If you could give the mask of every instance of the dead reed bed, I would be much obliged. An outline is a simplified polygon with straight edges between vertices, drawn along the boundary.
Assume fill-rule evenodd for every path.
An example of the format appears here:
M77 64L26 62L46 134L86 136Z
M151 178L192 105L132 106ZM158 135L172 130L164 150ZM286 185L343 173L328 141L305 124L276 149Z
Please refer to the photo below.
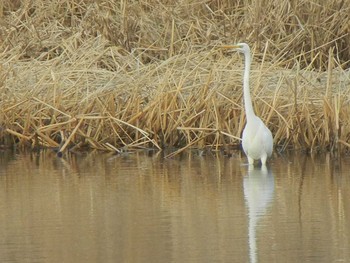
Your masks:
M55 147L61 152L68 150L94 149L120 152L126 149L141 148L175 148L169 157L189 147L216 149L238 147L245 119L242 103L242 59L238 54L220 50L219 45L241 41L249 42L252 47L254 59L251 76L251 86L253 101L257 113L267 123L274 136L274 142L279 150L298 149L309 151L340 150L345 153L350 146L349 70L350 50L350 4L346 1L306 1L302 0L284 1L169 1L143 0L139 1L91 0L18 1L6 0L0 3L0 126L0 138L3 146Z

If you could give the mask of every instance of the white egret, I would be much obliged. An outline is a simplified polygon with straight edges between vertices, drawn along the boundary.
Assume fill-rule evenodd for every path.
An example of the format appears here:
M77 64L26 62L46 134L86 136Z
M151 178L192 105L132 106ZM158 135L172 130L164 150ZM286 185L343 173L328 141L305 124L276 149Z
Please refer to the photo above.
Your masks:
M235 49L244 54L245 60L245 66L243 80L243 88L244 102L246 117L246 125L243 131L242 138L242 146L245 153L248 159L249 164L254 164L254 160L261 160L262 165L265 165L267 158L271 156L273 149L273 139L271 131L267 127L260 118L255 115L251 99L249 87L249 79L251 63L251 53L248 44L244 43L237 43L239 44L228 46L223 46L226 48L230 48Z

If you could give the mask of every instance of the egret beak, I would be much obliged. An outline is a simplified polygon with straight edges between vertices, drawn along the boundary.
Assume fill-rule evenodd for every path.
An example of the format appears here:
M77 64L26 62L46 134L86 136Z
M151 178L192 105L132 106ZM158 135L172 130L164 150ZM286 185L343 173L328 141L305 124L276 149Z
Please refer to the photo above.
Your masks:
M224 45L222 46L221 47L221 48L226 49L237 49L241 47L238 45Z

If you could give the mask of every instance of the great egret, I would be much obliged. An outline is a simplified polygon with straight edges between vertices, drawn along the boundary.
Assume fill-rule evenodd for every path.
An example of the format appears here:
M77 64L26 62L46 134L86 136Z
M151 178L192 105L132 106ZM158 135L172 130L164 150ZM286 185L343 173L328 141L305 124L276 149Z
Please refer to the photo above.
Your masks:
M244 54L245 60L245 66L243 80L243 87L244 103L247 122L242 135L242 146L245 153L248 159L249 164L254 164L254 160L261 160L262 165L265 165L267 158L271 156L273 149L273 139L271 131L267 127L260 118L255 115L251 99L249 87L249 79L251 63L251 53L248 44L244 43L237 43L239 44L228 46L223 46L226 48L230 48L235 49L240 52Z

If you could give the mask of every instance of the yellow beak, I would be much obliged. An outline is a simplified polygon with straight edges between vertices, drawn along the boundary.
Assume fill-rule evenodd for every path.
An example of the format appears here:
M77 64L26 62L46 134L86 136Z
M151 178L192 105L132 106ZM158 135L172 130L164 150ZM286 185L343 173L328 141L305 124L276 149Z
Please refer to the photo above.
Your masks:
M224 45L222 46L221 47L221 48L228 49L236 49L241 47L238 45Z

